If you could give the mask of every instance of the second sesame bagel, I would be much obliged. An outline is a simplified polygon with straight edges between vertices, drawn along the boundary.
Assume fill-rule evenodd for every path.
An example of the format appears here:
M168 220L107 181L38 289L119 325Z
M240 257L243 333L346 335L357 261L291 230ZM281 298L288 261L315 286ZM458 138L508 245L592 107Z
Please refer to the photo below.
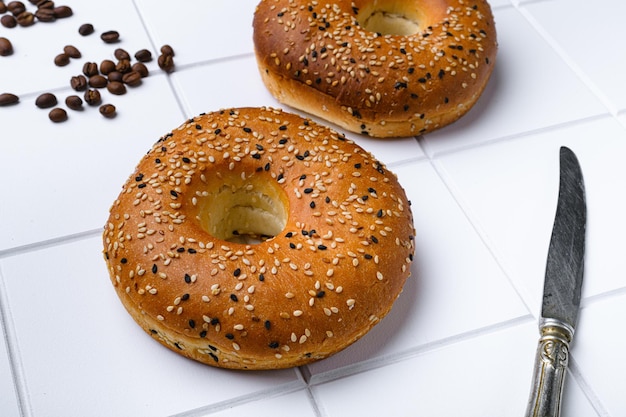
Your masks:
M105 258L114 288L126 309L150 336L176 352L209 365L239 369L267 369L297 366L331 355L359 339L388 313L409 275L414 251L412 215L407 198L395 176L370 154L335 131L293 114L267 108L245 108L225 110L198 116L161 138L139 163L112 206L103 236Z
M332 122L348 130L377 137L413 136L438 129L457 120L473 106L482 93L493 70L497 49L496 30L490 7L486 0L335 0L328 2L301 0L261 0L256 10L253 23L255 51L261 76L268 90L281 102Z

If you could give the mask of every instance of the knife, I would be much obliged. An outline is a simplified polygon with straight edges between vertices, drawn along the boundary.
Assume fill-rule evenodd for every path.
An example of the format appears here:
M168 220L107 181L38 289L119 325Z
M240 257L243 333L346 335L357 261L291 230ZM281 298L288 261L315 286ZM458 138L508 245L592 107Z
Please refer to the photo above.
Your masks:
M547 259L541 317L539 321L540 336L535 359L532 387L525 417L555 417L560 415L561 399L563 384L569 360L569 346L575 331L580 303L584 266L586 211L585 192L581 168L575 155L568 147L560 147L560 174L559 193L556 212Z

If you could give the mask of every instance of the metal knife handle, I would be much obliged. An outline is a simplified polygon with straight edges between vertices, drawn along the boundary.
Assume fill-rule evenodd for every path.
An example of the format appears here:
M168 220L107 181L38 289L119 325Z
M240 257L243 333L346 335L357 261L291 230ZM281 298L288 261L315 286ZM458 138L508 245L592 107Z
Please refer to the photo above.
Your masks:
M573 338L574 329L559 320L547 319L540 323L540 338L536 354L533 376L532 388L525 417L556 417L560 416L561 398L564 380L569 360L569 344Z

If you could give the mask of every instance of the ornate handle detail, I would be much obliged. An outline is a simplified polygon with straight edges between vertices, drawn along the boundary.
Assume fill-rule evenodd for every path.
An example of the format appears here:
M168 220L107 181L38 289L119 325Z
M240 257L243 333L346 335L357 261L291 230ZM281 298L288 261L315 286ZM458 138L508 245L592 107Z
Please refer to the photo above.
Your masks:
M556 417L560 416L561 397L564 379L569 359L569 344L573 338L574 329L568 325L557 320L547 319L540 324L540 338L536 354L532 388L525 417Z

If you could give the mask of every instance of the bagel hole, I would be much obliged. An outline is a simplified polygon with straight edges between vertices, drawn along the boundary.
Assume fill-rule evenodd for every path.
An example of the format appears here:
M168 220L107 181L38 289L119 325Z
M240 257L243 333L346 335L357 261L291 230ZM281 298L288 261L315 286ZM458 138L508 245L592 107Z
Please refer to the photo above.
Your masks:
M358 13L357 20L360 26L366 31L378 33L382 35L389 35L406 36L418 33L420 29L419 18L419 13L417 10L409 9L403 3L397 2L392 2L381 6L375 1L370 5L365 7Z
M223 183L210 191L206 190L199 193L196 205L199 209L196 217L203 229L212 236L218 239L230 242L253 244L257 244L280 234L286 226L288 215L287 200L282 189L271 181L260 184L259 181L236 181L232 183Z

